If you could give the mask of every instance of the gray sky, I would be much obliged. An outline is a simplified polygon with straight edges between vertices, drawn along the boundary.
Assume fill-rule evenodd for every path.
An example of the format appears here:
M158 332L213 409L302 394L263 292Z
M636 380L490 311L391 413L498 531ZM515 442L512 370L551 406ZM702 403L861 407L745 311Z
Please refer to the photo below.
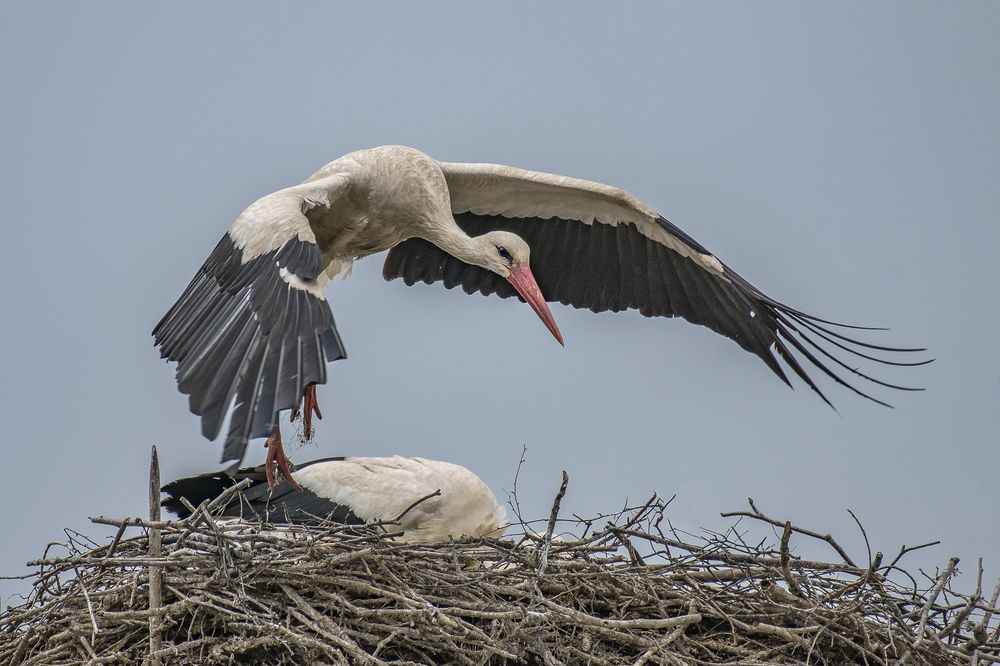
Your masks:
M684 322L552 308L568 344L561 350L530 310L517 302L381 281L381 258L366 259L328 293L351 359L334 364L319 397L325 416L314 444L289 451L294 461L329 455L421 455L469 465L500 495L510 487L523 444L529 448L519 490L526 515L545 517L563 468L572 475L564 511L590 515L651 494L678 495L670 515L680 526L722 528L719 511L741 509L750 495L768 512L835 535L861 558L864 549L846 509L857 512L878 549L942 539L910 562L931 568L957 553L967 586L981 554L991 574L1000 574L1000 516L996 489L1000 457L1000 366L997 351L1000 222L1000 6L994 3L712 4L411 4L177 5L6 2L0 5L0 193L8 278L3 299L1 413L5 429L1 574L16 574L67 526L102 535L85 517L143 513L149 446L159 444L164 479L216 469L221 446L204 441L168 366L153 348L150 332L241 209L263 194L293 184L347 151L393 142L415 146L443 160L497 162L598 180L624 187L664 214L770 295L819 316L893 328L875 341L929 346L937 363L888 376L929 389L922 394L880 394L898 406L890 411L828 386L842 418L802 386L791 392L756 358L707 330ZM0 580L0 598L26 590L25 584ZM263 447L255 442L246 462L263 462ZM800 540L800 553L832 556Z

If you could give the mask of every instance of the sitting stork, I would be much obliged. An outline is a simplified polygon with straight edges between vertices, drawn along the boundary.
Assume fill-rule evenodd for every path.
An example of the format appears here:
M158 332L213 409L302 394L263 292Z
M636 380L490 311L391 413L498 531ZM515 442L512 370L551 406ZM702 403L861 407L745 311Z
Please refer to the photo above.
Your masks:
M265 196L248 207L234 222L182 295L154 329L155 340L165 358L177 362L177 380L208 439L216 439L227 413L232 412L221 461L242 461L249 438L268 437L267 479L274 486L272 462L291 479L277 418L283 409L302 414L306 439L311 436L313 415L321 418L314 387L326 382L326 363L347 357L323 289L358 258L389 249L383 272L385 279L402 278L407 285L420 281L527 301L559 343L564 342L546 300L598 311L636 309L645 316L681 317L726 336L761 359L784 383L792 385L779 360L830 405L808 371L809 365L855 393L885 405L837 374L843 371L892 389L915 390L874 379L833 352L846 352L865 360L892 365L919 365L930 361L889 360L870 353L924 351L875 345L854 339L843 330L856 328L814 317L766 296L681 229L621 189L584 180L496 165L439 162L410 147L388 146L350 153L323 167L303 183Z
M301 464L291 475L299 488L281 482L271 490L264 467L242 469L233 473L219 472L179 479L164 486L162 491L169 496L161 504L168 510L182 518L191 514L181 501L182 497L195 506L217 497L226 489L245 479L251 479L251 485L239 494L222 510L222 515L275 523L305 523L323 520L355 525L399 519L400 539L409 543L433 543L465 537L500 537L507 527L506 512L483 481L467 468L455 464L421 458L387 457L328 458Z

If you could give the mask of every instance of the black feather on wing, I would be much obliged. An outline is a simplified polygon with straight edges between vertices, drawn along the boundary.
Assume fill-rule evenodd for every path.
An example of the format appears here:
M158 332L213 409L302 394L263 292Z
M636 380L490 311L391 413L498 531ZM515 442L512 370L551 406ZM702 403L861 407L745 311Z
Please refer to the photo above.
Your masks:
M210 473L179 479L165 485L161 491L169 496L161 502L162 506L182 519L189 516L190 512L181 501L182 497L195 507L207 500L213 500L230 487L245 479L251 479L251 485L236 496L224 507L220 507L220 515L260 521L276 524L317 522L324 520L350 525L362 525L366 522L353 513L350 507L336 503L307 489L297 490L286 482L281 482L272 491L268 488L264 466L241 469L231 474L224 472ZM313 464L344 460L343 458L326 458L302 464L297 468L302 469Z
M636 309L646 316L682 317L731 339L746 350L760 357L777 376L790 385L779 358L827 403L831 404L802 364L802 359L836 382L881 405L886 403L859 390L832 369L831 364L878 384L901 390L922 390L888 384L863 373L834 355L829 346L869 360L889 365L914 366L931 361L903 362L874 357L854 347L869 348L889 352L915 352L924 350L878 346L860 342L830 328L855 328L813 317L769 298L723 264L722 275L642 234L634 224L624 223L613 225L560 219L518 218L462 213L454 217L467 234L476 236L495 230L509 231L522 237L531 248L531 269L546 299L597 312ZM443 282L446 289L461 286L466 293L496 294L505 298L518 295L505 279L485 269L465 264L423 239L411 239L394 247L388 254L382 273L387 280L402 278L406 284ZM661 228L699 253L709 255L708 250L662 216L657 221Z
M242 460L249 439L270 435L276 425L278 412L297 406L306 385L326 383L326 362L347 357L327 301L290 285L279 275L282 268L305 282L315 280L323 269L320 252L316 244L292 238L275 251L265 253L243 264L241 252L227 233L179 299L152 332L163 357L178 363L177 378L180 391L190 396L190 411L202 417L202 432L209 440L217 438L230 405L236 400L221 460Z

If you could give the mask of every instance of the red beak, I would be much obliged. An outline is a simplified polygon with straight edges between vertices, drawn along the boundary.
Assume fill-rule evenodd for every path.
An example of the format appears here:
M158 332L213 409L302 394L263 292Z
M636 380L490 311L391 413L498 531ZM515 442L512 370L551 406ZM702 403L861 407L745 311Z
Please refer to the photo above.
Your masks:
M558 327L535 279L527 263L520 267L512 270L508 280L532 308L560 344L564 346L564 342Z

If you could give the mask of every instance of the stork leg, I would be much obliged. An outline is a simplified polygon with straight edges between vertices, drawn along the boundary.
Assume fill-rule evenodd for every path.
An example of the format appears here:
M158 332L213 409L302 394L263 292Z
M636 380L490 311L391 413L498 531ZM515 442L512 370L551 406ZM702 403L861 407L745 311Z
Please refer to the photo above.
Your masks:
M316 384L311 384L304 389L302 410L303 422L303 435L306 440L311 440L314 433L312 422L312 416L315 415L320 421L323 417L316 398ZM298 409L292 411L291 420L296 420L300 413Z
M283 448L279 425L275 429L273 433L266 441L267 453L265 464L265 471L269 489L273 489L277 483L274 472L275 465L277 465L278 469L283 477L287 480L290 485L297 490L302 490L301 486L292 478L290 467L291 464L285 455Z

